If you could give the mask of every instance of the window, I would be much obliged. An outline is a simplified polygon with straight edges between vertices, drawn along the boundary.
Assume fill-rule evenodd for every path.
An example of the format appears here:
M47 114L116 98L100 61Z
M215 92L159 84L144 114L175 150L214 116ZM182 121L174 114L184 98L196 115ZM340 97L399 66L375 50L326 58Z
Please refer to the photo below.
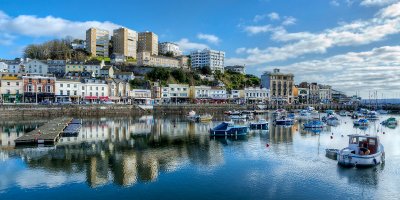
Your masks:
M63 95L63 90L60 90L60 95Z
M40 87L38 87L37 90L38 92L42 92L42 88Z
M77 91L74 91L74 95L77 95Z
M67 87L70 88L70 84L67 84Z
M70 91L67 91L67 95L70 96Z
M10 82L7 82L7 86L10 86Z
M60 87L63 87L63 84L60 84Z
M19 86L19 82L16 82L16 86Z

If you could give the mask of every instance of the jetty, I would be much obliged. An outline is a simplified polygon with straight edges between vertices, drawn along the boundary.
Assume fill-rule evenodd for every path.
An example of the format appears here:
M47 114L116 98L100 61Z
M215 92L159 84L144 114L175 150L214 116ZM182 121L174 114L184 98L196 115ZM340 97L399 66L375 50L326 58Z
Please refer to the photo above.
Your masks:
M40 144L53 145L58 142L64 130L72 120L72 118L58 118L51 120L46 123L42 126L39 127L34 130L27 133L20 137L15 140L15 144L18 145L33 145Z

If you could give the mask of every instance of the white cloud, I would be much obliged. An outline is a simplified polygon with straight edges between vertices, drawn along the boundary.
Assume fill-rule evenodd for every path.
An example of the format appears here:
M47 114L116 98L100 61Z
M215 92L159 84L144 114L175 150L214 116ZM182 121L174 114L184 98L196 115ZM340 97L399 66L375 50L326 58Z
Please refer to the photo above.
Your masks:
M330 3L330 5L335 6L340 6L340 2L339 4L338 0L331 0Z
M199 33L197 36L198 39L205 40L209 43L214 44L218 44L220 43L220 39L216 36L211 34L207 34Z
M360 4L360 5L365 6L383 6L391 4L397 2L399 2L399 0L362 0Z
M271 25L266 25L262 26L246 26L244 29L244 31L251 35L253 35L261 33L269 32L274 29L273 28Z
M174 43L177 43L182 51L186 53L191 52L189 51L195 50L209 48L206 44L199 43L195 43L188 40L190 39L184 38L182 38L182 39Z
M317 82L331 85L338 89L351 92L358 91L368 92L368 90L387 91L392 91L399 90L400 86L400 82L398 81L400 78L400 46L385 46L383 47L375 48L369 51L361 52L350 52L345 54L333 56L325 59L300 62L284 66L274 66L282 69L285 71L294 73L296 75L295 79L297 83L302 81Z
M290 17L285 17L284 21L282 23L283 27L284 26L294 25L296 23L297 19L293 17L289 16Z
M400 33L400 8L400 3L397 3L382 9L371 19L367 20L358 20L350 23L342 24L334 28L326 29L316 33L308 32L301 32L289 33L282 27L273 27L269 25L259 26L251 26L245 27L245 31L252 35L262 33L270 32L272 41L273 40L286 43L279 47L269 47L264 49L252 48L240 49L248 55L244 58L230 58L226 59L226 62L232 64L239 64L256 65L276 61L280 61L298 57L306 54L317 53L325 53L329 48L338 47L353 46L367 44L385 39L387 36Z
M119 25L107 21L103 22L95 21L71 21L66 19L54 17L53 16L39 17L32 15L20 15L16 17L12 17L1 11L0 12L0 30L5 34L12 36L18 35L34 37L57 37L59 38L67 36L71 36L75 38L85 39L85 31L91 27L97 27L97 28L109 30L111 34L113 29L120 27Z
M7 33L0 33L0 45L5 45L3 46L10 45L14 42L13 41L16 37Z
M268 16L270 20L279 20L280 18L279 14L275 12L271 12L273 13L269 13Z

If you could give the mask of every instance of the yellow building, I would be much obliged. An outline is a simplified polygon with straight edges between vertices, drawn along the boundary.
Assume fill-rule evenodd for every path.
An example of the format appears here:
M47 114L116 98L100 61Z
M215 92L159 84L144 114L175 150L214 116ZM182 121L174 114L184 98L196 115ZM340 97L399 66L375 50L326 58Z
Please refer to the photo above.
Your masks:
M150 52L152 56L153 55L158 55L158 37L155 33L151 32L142 32L138 34L138 53L143 52Z
M116 29L113 32L113 53L121 54L126 57L135 58L136 60L137 54L137 48L138 36L137 32L126 28L122 28Z

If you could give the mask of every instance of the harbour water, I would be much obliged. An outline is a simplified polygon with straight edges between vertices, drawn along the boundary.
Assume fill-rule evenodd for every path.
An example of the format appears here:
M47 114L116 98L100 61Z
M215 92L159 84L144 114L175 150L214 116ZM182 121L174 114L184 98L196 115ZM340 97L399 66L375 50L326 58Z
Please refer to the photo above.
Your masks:
M273 126L271 122L269 131L252 131L246 138L213 138L209 136L208 130L228 118L222 115L214 118L212 123L192 123L183 116L148 116L127 118L116 117L102 118L83 118L83 125L77 137L65 137L54 147L26 148L13 148L13 140L36 127L45 123L46 119L15 120L11 121L3 120L0 124L1 147L0 156L0 200L37 199L60 199L64 200L77 199L323 199L400 199L400 127L392 128L383 127L378 123L392 115L383 115L364 130L353 127L351 117L338 117L341 123L335 127L328 126L320 133L303 130L300 122L296 122L294 126ZM386 164L367 169L351 169L338 167L337 161L325 157L325 148L345 148L348 142L347 135L355 133L379 135L386 152ZM239 121L244 125L250 122Z

